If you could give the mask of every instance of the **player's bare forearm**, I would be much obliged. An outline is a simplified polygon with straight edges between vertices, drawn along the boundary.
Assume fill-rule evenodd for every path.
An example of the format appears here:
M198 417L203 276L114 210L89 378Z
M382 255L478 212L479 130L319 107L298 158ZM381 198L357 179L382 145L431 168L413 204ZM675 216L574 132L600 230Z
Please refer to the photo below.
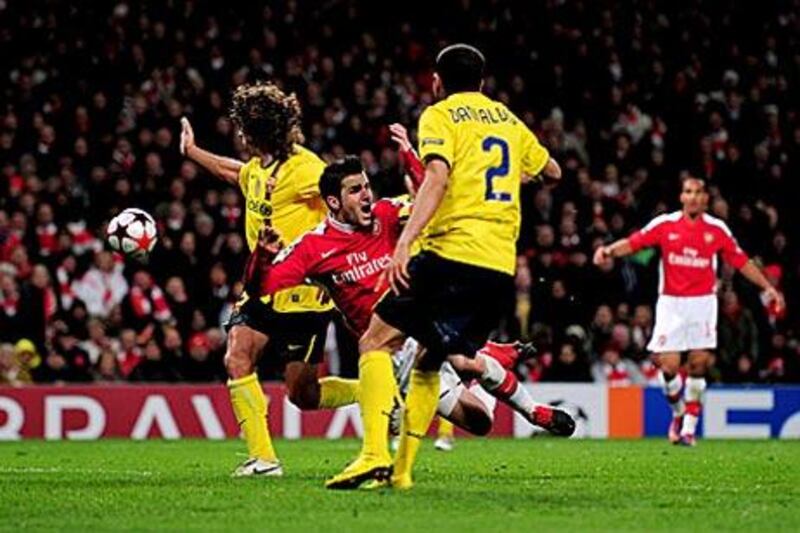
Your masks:
M761 271L752 261L748 261L740 270L742 275L751 282L763 290L766 290L772 287L772 286Z
M239 171L243 165L241 161L234 159L221 156L214 154L195 145L186 148L186 155L191 159L200 165L213 175L228 182L235 184L238 182Z
M542 172L544 179L544 183L547 185L555 185L559 183L562 177L562 172L560 166L556 160L550 157Z
M444 196L447 188L449 176L449 167L442 160L432 160L426 167L425 178L417 194L413 211L400 237L400 241L409 245L414 242L434 215Z
M779 310L785 308L785 303L783 295L773 286L762 272L752 261L749 261L739 270L743 276L763 290L767 295L768 298L773 301Z
M601 246L596 249L593 262L597 265L601 265L614 258L624 257L633 253L633 249L628 238L621 239L607 246Z
M555 159L549 158L547 162L540 173L536 176L524 174L522 177L522 183L531 183L541 180L545 185L554 186L560 182L562 175L561 167Z

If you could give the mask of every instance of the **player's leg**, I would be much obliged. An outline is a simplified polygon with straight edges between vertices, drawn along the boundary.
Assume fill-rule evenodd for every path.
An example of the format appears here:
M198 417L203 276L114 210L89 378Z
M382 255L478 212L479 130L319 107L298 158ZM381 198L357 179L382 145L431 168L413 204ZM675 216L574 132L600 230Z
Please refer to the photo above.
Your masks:
M441 451L448 452L453 450L455 445L455 437L454 435L455 427L454 423L445 418L440 416L438 420L437 434L436 439L434 442L434 449Z
M437 410L439 417L439 425L437 431L437 438L434 444L435 448L444 451L452 450L454 443L454 425L476 435L486 435L491 429L493 419L490 411L485 404L462 383L460 378L449 363L445 363L440 369L440 392Z
M678 441L680 437L680 430L685 410L685 405L683 399L684 378L681 369L681 354L678 352L665 352L653 355L655 362L660 370L660 380L662 384L662 388L672 413L672 417L668 433L669 440L674 443Z
M575 429L575 423L571 416L564 411L535 401L525 387L519 383L515 375L482 348L472 359L462 355L450 356L449 360L463 379L476 379L483 388L499 400L505 403L524 416L528 421L549 431L555 435L564 436L571 436Z
M492 417L490 409L486 405L487 397L479 398L462 383L460 378L449 363L441 365L440 374L440 393L436 413L440 418L437 442L441 439L452 439L454 425L468 432L478 435L484 435L490 431L492 423ZM423 355L425 350L412 338L408 338L402 348L394 354L395 376L402 396L406 396L412 370L417 359ZM391 421L398 426L393 430L393 434L399 435L403 416L401 411L397 420ZM495 401L490 396L488 401Z
M684 392L685 413L678 443L684 445L695 445L695 432L702 407L703 394L706 388L706 375L711 362L711 350L715 349L717 344L717 328L718 302L715 294L701 297L683 299L684 315L689 318L686 335L689 352L687 367L688 376L685 383Z
M360 406L364 434L362 448L358 457L339 474L326 481L326 487L334 489L351 489L370 479L385 479L391 473L392 462L388 447L388 431L391 414L397 395L397 387L393 372L391 353L400 347L406 336L402 332L381 320L377 315L373 315L367 330L359 342L359 385L358 402ZM414 376L412 372L411 385L412 389L414 384Z
M653 359L660 372L660 378L665 396L672 412L672 419L668 433L670 442L677 442L684 412L684 403L682 399L682 394L684 383L684 376L681 370L681 353L690 348L687 344L690 325L690 310L686 308L686 299L667 295L660 295L656 303L655 320L652 337L646 348L654 354Z
M448 411L446 415L442 412L441 403L436 411L440 416L438 437L447 436L452 438L454 427L458 427L474 435L481 436L488 434L491 430L493 418L488 408L477 395L462 385L462 389L457 402L453 405L452 410ZM440 426L446 422L450 424L444 432Z
M318 364L322 362L324 355L324 345L332 313L328 311L316 312L285 313L281 315L280 328L284 333L278 335L274 342L280 342L283 355L286 359L284 379L290 401L299 408L305 410L313 410L323 408L335 408L356 403L359 386L357 380L330 376L318 379Z
M422 436L427 430L434 416L439 386L435 374L448 354L473 353L483 346L496 323L501 311L497 296L513 286L513 277L502 273L447 260L428 252L423 252L415 257L417 271L412 273L412 287L410 291L416 299L413 319L406 321L406 332L420 341L427 349L426 354L418 363L406 401L407 411L415 416L405 416L406 429L401 432L401 443L395 460L392 487L405 488L412 486L412 469ZM391 300L385 300L375 309L385 320L403 323L403 318L392 313Z
M705 350L694 350L689 353L687 368L687 376L684 388L683 398L685 405L685 412L680 432L680 444L691 446L695 444L695 435L698 419L702 410L703 395L706 388L706 381L705 377L710 363L710 353Z
M268 400L264 393L255 370L255 363L268 341L268 336L248 325L248 315L239 310L232 320L229 331L224 361L229 379L227 383L233 411L248 448L248 459L234 471L234 476L267 475L282 475L282 469L277 459L268 428Z

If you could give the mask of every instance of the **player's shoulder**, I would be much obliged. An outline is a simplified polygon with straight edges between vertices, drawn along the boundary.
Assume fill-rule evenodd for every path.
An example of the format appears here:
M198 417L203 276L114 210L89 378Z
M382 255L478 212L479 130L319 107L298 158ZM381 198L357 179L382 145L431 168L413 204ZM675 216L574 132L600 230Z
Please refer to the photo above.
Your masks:
M246 190L250 177L261 168L259 157L252 157L243 164L238 173L238 180L240 187L244 190Z
M311 150L300 144L294 144L293 149L293 157L294 157L301 161L307 162L311 162L324 164L324 161L316 153Z
M645 227L645 229L652 229L656 227L660 226L664 224L670 224L680 222L683 216L682 212L680 210L667 213L663 213L654 217L650 221Z
M240 170L240 176L247 175L251 173L256 169L261 168L260 158L256 157L252 157L244 163Z
M411 204L412 202L408 194L398 196L382 198L375 202L373 209L384 210L396 210Z
M729 236L732 236L732 233L725 221L719 218L714 216L707 213L702 213L702 219L705 224L717 229L722 232Z
M277 260L284 258L293 252L301 250L313 250L317 249L322 241L324 241L326 235L329 231L329 227L326 219L313 228L300 235L290 242L286 244L279 254Z
M451 103L448 103L448 99L445 99L428 106L423 110L420 116L420 121L441 120L449 117L449 113L448 109L451 107Z
M402 195L397 197L383 198L376 201L373 205L373 213L376 217L384 219L387 218L396 218L401 217L409 212L412 205L412 201L408 195Z
M305 147L299 144L294 144L292 153L284 163L288 170L291 169L293 170L302 167L306 167L310 166L316 168L324 168L325 163L317 154Z

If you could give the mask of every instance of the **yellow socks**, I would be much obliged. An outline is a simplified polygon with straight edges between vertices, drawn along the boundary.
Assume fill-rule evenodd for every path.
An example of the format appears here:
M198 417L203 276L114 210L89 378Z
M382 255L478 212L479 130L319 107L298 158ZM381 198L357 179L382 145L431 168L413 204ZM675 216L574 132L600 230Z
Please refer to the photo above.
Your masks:
M454 435L454 427L453 423L440 416L439 421L437 435L440 438L452 438Z
M440 381L439 372L424 372L417 370L412 370L409 389L406 399L405 412L401 429L400 443L394 463L393 484L401 488L410 486L413 464L423 437L426 433L436 412L439 395Z
M359 384L358 380L335 377L332 376L319 379L320 391L320 396L319 409L335 408L352 404L358 401Z
M388 449L388 427L397 387L393 372L391 357L388 352L380 351L370 351L361 355L359 362L359 401L364 432L363 443L361 455L391 461Z
M268 411L268 401L259 382L257 375L254 373L248 376L234 380L229 380L227 385L229 389L233 411L244 436L247 445L249 457L262 459L266 461L277 461L276 456L269 433L267 421Z

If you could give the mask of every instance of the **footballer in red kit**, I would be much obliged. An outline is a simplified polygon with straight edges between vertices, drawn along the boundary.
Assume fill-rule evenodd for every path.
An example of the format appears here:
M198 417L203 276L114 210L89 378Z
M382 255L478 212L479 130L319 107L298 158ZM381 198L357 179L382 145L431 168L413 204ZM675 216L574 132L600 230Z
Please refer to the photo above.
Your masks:
M372 203L371 194L364 194L363 211L358 214L370 228L366 231L351 224L329 217L316 228L281 250L261 281L263 294L273 294L281 288L298 284L309 279L325 287L331 297L336 303L351 328L359 335L366 330L374 306L382 295L375 289L381 274L389 262L401 227L401 219L406 217L411 207L409 202L397 199L383 199ZM362 189L369 190L369 182L354 184L347 193L360 194Z
M374 308L388 288L380 290L381 279L412 206L411 202L398 199L383 199L374 202L369 182L358 158L348 157L327 166L320 180L320 190L330 212L328 218L316 228L281 249L278 233L268 227L264 228L261 240L258 277L262 296L271 295L285 287L307 280L323 285L356 334L361 335L366 331ZM459 361L452 364L456 372L463 377L476 378L490 393L522 414L531 422L556 434L569 435L574 431L574 421L564 412L534 402L508 369L516 360L519 347L488 342L480 351L478 357L492 358L502 376L498 383L488 387L479 376L470 373L469 362ZM439 414L453 420L444 405L454 386L447 383L440 398ZM454 391L453 403L468 395L461 384ZM489 427L481 427L479 433L489 431Z
M745 277L763 290L766 297L782 308L784 304L781 296L739 246L725 222L706 213L708 198L704 180L688 177L683 181L680 199L683 209L656 217L642 229L608 246L601 246L595 251L594 262L600 266L615 257L623 257L648 247L658 247L661 253L659 268L659 290L653 334L648 346L658 360L665 394L673 412L673 418L668 431L670 442L691 446L695 443L695 432L706 384L705 377L710 361L710 351L717 346L717 297L716 292L718 257L741 272ZM685 379L681 367L682 352L689 352Z

